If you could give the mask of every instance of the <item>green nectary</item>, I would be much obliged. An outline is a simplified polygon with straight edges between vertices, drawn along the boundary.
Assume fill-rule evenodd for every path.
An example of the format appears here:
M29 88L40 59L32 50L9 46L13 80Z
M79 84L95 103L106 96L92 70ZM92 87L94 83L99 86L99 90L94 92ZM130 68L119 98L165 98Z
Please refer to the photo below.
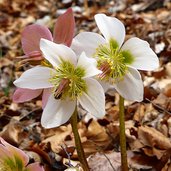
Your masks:
M13 170L20 171L30 171L24 166L23 161L17 156L15 155L11 157L7 157L0 161L0 171L15 171Z
M68 97L72 99L74 99L80 95L87 90L87 86L85 81L83 78L85 75L85 69L84 69L80 67L75 67L74 65L67 61L63 61L63 59L60 65L60 66L55 69L56 71L56 72L52 74L52 79L51 77L50 82L54 85L53 94L54 92L54 97L58 99L58 98L62 98L63 99Z
M126 74L128 67L128 65L132 64L134 61L134 56L127 50L121 50L118 44L114 39L110 39L109 43L104 44L99 46L96 50L95 57L98 57L98 65L99 67L103 65L105 63L107 63L110 68L110 73L109 71L105 78L105 79L109 79L109 77L113 78L113 80L117 81L122 79L125 74Z

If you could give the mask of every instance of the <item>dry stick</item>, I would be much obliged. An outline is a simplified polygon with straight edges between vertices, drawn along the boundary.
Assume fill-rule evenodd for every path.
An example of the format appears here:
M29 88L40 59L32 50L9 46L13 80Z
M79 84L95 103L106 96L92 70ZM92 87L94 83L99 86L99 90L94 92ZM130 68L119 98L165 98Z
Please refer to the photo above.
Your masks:
M90 15L90 11L88 5L88 0L84 0L84 12L85 16L89 17L88 16Z
M164 112L166 112L166 113L171 115L171 112L170 112L161 106L156 104L147 98L144 99L151 103L153 104L151 105L153 105ZM144 102L144 104L145 104L145 103Z
M104 155L104 156L108 161L113 170L114 171L116 171L110 160L106 154L104 153L101 154ZM98 143L97 145L95 142L88 140L92 143L95 143L93 144L97 146L97 147L96 148L98 152L101 152L102 148L103 147L98 146ZM98 137L98 134L97 135Z
M121 156L121 163L122 171L128 171L127 153L126 148L126 143L125 128L125 123L124 108L124 99L121 95L119 101L119 114L120 130L120 140Z
M108 161L113 170L114 171L116 171L110 160L105 153L103 154Z
M85 155L81 142L80 137L78 132L77 123L78 122L77 119L78 114L77 111L77 107L75 107L75 110L71 117L70 122L71 122L72 130L74 135L75 143L76 148L78 157L80 162L82 165L84 171L89 171L89 168Z
M84 6L86 12L88 9L88 0L84 0Z

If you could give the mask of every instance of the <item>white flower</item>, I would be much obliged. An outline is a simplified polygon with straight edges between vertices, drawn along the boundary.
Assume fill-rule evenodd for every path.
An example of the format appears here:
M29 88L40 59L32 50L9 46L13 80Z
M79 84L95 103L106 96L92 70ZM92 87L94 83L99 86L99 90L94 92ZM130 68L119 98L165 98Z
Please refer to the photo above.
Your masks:
M152 50L147 42L135 37L128 40L123 44L125 37L125 28L121 21L113 17L109 17L103 14L95 14L95 20L98 27L103 35L103 36L96 33L87 32L83 32L79 34L75 37L71 47L79 55L83 50L88 57L93 57L97 58L99 68L104 72L101 74L101 78L104 82L112 84L119 93L122 96L126 99L136 101L143 101L143 84L140 73L139 74L138 70L145 70L150 71L156 69L159 65L159 61L156 55Z
M41 38L40 44L40 48L44 55L46 59L53 67L51 68L42 66L38 66L28 70L23 73L20 78L13 83L18 87L23 88L33 89L52 88L53 91L49 98L46 106L43 111L41 122L44 127L49 128L56 127L68 121L75 109L77 102L79 102L82 106L82 107L95 116L99 118L105 115L105 97L103 89L97 80L93 79L92 77L101 73L101 71L96 68L97 63L95 59L86 57L85 53L82 53L78 59L76 55L69 47L61 44L56 44L50 41Z

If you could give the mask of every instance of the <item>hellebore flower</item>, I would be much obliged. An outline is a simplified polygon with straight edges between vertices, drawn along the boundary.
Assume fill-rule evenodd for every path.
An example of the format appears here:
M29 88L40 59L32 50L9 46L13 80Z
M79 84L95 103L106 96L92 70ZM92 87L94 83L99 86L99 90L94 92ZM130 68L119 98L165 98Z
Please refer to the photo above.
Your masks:
M50 41L41 38L40 44L40 48L45 57L53 67L53 68L42 66L38 66L28 70L23 73L20 78L13 83L18 87L22 88L37 89L51 88L52 92L44 109L42 114L41 123L43 127L49 128L56 127L68 121L75 109L77 102L81 104L83 108L98 118L104 116L105 112L105 97L103 89L97 80L92 78L102 72L96 68L97 63L95 59L86 57L85 52L81 53L80 57L77 57L73 50L66 46L61 44L56 44Z
M137 101L143 101L143 84L140 73L139 74L138 70L143 70L150 71L156 69L159 65L159 61L157 56L152 50L147 42L136 37L131 38L123 44L125 37L125 28L122 22L116 18L112 17L109 17L104 14L96 14L95 19L96 23L103 36L96 33L86 32L82 32L75 37L72 44L71 48L79 55L83 50L88 57L95 57L98 62L98 67L104 72L100 76L101 80L103 80L103 83L108 83L113 85L113 86L118 92L121 96L128 100Z
M29 162L29 157L21 150L13 146L8 143L3 139L0 136L0 170L3 171L44 171L43 167L37 162L36 163L28 164Z
M21 38L22 48L25 54L22 58L24 58L23 63L28 62L28 61L33 64L48 65L48 64L45 60L40 50L39 43L40 43L40 39L43 38L52 41L56 43L61 43L70 46L74 35L75 22L72 10L70 7L63 15L59 16L55 24L55 26L53 32L53 38L50 30L46 27L41 25L35 24L30 25L28 26L23 30ZM35 90L19 88L14 92L13 99L13 101L19 103L20 103L31 100L37 97L43 92L42 101L42 107L44 108L47 102L49 95L50 90L48 89L41 89Z

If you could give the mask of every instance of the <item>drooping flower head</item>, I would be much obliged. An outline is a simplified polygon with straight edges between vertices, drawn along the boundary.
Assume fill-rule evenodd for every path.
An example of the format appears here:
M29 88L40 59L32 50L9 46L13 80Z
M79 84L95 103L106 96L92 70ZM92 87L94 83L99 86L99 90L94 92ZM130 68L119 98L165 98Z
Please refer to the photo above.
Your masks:
M25 55L24 57L26 61L30 61L34 62L37 61L36 65L39 64L38 61L40 62L45 59L44 58L41 51L39 46L40 42L40 39L43 38L60 44L60 43L64 44L69 47L71 45L74 34L75 25L75 21L73 13L72 8L69 8L65 13L58 17L58 19L56 20L53 32L53 37L49 29L45 26L36 24L32 24L26 27L25 28L22 33L21 37L21 41L23 52L24 50Z
M41 25L35 24L30 25L26 27L25 28L22 33L21 38L22 48L25 54L22 58L23 58L22 63L29 62L33 65L49 65L43 56L39 46L40 40L42 38L52 41L56 43L61 43L70 46L74 35L75 22L73 12L71 8L70 8L62 15L57 18L53 32L53 38L50 30L46 27ZM39 89L35 90L18 88L14 93L13 97L13 101L18 103L22 103L23 102L28 101L37 97L43 92L42 99L42 104L43 108L44 108L47 102L49 95L50 90L48 89L43 89L45 90Z
M103 89L96 79L92 77L102 73L96 67L97 63L95 59L87 57L84 52L78 57L76 55L73 50L66 46L61 44L56 44L50 41L41 38L40 44L40 48L43 54L46 59L53 67L53 68L42 66L38 66L28 70L23 73L20 78L13 83L18 87L23 88L34 89L38 89L51 88L52 90L51 94L45 107L42 115L41 122L44 127L49 128L59 126L69 120L75 109L77 102L81 104L83 108L98 118L103 116L105 113L105 98L104 94Z
M155 69L158 67L159 63L158 59L156 55L152 50L147 42L135 37L128 40L123 44L125 37L125 28L122 22L116 18L112 17L109 17L104 14L95 14L95 20L98 27L103 35L103 36L96 33L87 32L83 32L79 34L75 37L72 45L72 49L74 49L76 53L80 54L82 50L90 57L95 57L98 61L98 67L104 72L100 76L101 79L106 82L113 85L114 88L118 91L120 95L129 100L138 101L143 101L143 85L142 80L140 74L137 70L145 70L150 71Z
M0 136L0 171L44 171L43 167L38 163L36 162L37 163L28 164L29 162L29 157L21 150L13 146L8 143L3 139Z

